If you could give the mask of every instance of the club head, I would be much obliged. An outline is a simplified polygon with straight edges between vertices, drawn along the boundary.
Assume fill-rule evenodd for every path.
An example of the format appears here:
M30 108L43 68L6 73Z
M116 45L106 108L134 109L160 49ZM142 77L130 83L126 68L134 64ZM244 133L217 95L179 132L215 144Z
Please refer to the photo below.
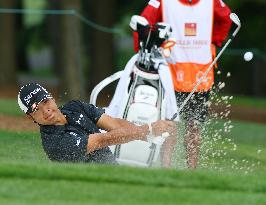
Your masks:
M241 24L240 20L236 14L235 13L231 13L230 15L230 19L238 26L242 25Z
M239 30L241 26L241 24L240 20L236 14L235 13L231 13L230 16L230 18L237 26L236 30L233 32L232 36L235 37Z

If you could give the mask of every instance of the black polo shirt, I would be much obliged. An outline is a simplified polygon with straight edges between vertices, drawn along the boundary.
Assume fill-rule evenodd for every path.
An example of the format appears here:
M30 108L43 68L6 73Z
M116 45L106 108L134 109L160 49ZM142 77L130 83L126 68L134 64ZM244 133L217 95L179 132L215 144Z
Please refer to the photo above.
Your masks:
M63 106L59 108L66 117L68 123L64 125L41 125L40 128L42 142L43 148L50 160L54 161L67 162L85 162L102 163L106 163L111 164L116 163L113 155L108 147L100 149L88 154L87 153L88 138L90 134L96 133L100 132L96 124L99 119L104 112L104 110L96 107L94 105L75 100L69 102Z

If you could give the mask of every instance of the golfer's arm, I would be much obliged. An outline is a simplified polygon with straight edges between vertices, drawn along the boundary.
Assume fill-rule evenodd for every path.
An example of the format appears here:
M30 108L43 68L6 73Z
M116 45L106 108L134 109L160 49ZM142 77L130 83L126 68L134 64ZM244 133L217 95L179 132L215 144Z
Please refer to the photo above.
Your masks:
M126 143L133 140L146 140L149 128L148 129L148 125L138 126L135 125L124 120L104 116L101 120L101 121L97 123L97 126L104 129L109 131L106 133L97 133L89 135L88 140L88 144L87 148L88 152L92 152L95 150L106 147L112 145L121 144Z
M118 118L114 118L109 116L105 114L104 113L98 121L96 125L101 129L108 131L114 130L123 127L134 128L137 126L132 123L126 120Z

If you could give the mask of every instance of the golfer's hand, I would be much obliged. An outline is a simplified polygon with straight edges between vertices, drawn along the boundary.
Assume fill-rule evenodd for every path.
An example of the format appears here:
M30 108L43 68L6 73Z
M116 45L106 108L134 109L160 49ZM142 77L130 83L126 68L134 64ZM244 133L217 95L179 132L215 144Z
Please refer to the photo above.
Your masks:
M151 124L152 128L152 135L155 136L161 136L163 133L168 132L170 135L175 129L175 124L171 121L160 120L158 121L157 121Z

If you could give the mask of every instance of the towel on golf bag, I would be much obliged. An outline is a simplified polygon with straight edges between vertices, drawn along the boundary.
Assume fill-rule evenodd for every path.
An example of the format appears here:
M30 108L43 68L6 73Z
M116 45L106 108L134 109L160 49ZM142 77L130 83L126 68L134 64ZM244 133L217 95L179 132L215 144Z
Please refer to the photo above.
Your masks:
M119 112L121 108L121 103L124 95L123 95L128 87L127 83L129 82L130 76L133 71L134 66L136 61L138 57L138 54L135 54L128 62L125 68L119 81L114 95L109 106L106 109L106 114L107 114L113 117L122 117L120 112ZM174 89L171 75L166 61L163 58L159 67L158 71L163 88L164 88L166 100L166 118L170 120L177 111L177 106ZM180 120L178 116L175 120L176 121Z

